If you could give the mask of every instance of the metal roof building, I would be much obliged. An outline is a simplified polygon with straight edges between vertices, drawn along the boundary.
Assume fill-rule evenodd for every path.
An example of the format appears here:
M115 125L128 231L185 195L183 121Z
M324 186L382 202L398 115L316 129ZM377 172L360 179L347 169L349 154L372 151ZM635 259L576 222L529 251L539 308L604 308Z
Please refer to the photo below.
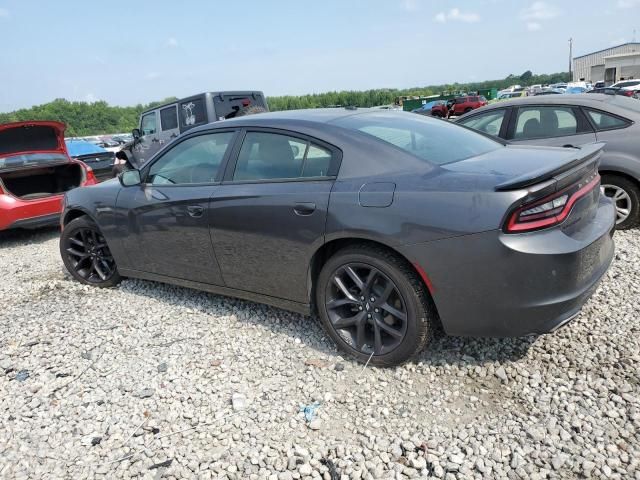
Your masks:
M618 81L623 78L640 78L640 62L637 61L640 56L640 42L630 42L605 49L588 54L573 58L573 81L583 80L588 81L595 82L604 80L609 85Z

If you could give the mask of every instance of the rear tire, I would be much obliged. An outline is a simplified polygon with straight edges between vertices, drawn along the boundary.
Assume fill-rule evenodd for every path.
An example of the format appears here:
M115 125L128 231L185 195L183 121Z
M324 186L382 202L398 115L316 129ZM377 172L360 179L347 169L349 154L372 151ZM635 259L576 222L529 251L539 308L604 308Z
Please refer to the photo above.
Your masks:
M472 108L469 107L465 109L464 112L465 114L472 111Z
M626 230L637 226L640 221L640 190L637 184L624 177L613 174L604 174L601 180L601 184L605 191L605 195L612 199L615 203L616 211L616 228L620 230Z
M382 248L368 245L356 245L337 251L324 265L317 280L316 303L323 327L340 349L361 362L384 367L399 365L411 359L422 350L430 338L437 316L423 284L413 269L404 259Z
M81 283L103 288L115 286L122 280L108 246L97 225L88 216L81 216L71 221L65 226L60 238L60 252L64 265L72 276Z
M264 107L253 105L255 106L250 106L243 109L239 111L236 115L236 117L245 116L255 114L268 112L267 111Z

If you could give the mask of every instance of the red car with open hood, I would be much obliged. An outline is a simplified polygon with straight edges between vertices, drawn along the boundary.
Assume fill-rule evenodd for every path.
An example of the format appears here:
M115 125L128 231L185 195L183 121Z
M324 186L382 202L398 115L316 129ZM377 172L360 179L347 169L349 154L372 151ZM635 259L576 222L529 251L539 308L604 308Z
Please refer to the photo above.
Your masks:
M64 193L79 186L93 185L97 182L92 169L82 162L71 159L68 155L64 139L65 124L53 121L29 121L4 124L0 124L0 231L13 228L34 228L58 224Z

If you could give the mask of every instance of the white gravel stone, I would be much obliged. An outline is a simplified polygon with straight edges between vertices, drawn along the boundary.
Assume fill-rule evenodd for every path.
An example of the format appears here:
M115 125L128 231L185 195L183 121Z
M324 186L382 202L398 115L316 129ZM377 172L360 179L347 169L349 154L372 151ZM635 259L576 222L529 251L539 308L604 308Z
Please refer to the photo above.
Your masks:
M616 259L595 293L572 323L552 334L526 339L477 339L437 336L428 349L413 362L394 369L365 368L339 355L316 320L261 305L152 282L126 280L114 289L96 289L74 282L62 268L55 231L0 233L0 424L0 478L205 478L290 480L306 478L331 478L323 459L331 459L340 479L444 478L449 479L640 478L640 231L616 232ZM310 428L298 407L319 402L317 430ZM310 358L321 368L305 365Z

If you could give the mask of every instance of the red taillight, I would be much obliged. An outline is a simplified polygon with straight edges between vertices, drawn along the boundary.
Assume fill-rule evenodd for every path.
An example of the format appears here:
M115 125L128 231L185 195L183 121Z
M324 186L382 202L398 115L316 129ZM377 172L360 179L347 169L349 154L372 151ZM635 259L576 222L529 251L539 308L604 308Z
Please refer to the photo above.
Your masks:
M634 94L635 93L631 90L627 91L623 91L622 94L623 95L628 97L632 97Z
M85 164L83 164L84 169L85 173L85 180L83 184L83 186L85 186L94 185L98 183L97 178L96 178L92 168L89 166Z
M562 223L569 215L573 206L578 200L586 195L599 185L600 181L600 174L595 174L593 178L586 184L582 186L578 185L572 186L539 200L524 205L518 208L510 215L505 228L507 233L519 233L547 228Z

